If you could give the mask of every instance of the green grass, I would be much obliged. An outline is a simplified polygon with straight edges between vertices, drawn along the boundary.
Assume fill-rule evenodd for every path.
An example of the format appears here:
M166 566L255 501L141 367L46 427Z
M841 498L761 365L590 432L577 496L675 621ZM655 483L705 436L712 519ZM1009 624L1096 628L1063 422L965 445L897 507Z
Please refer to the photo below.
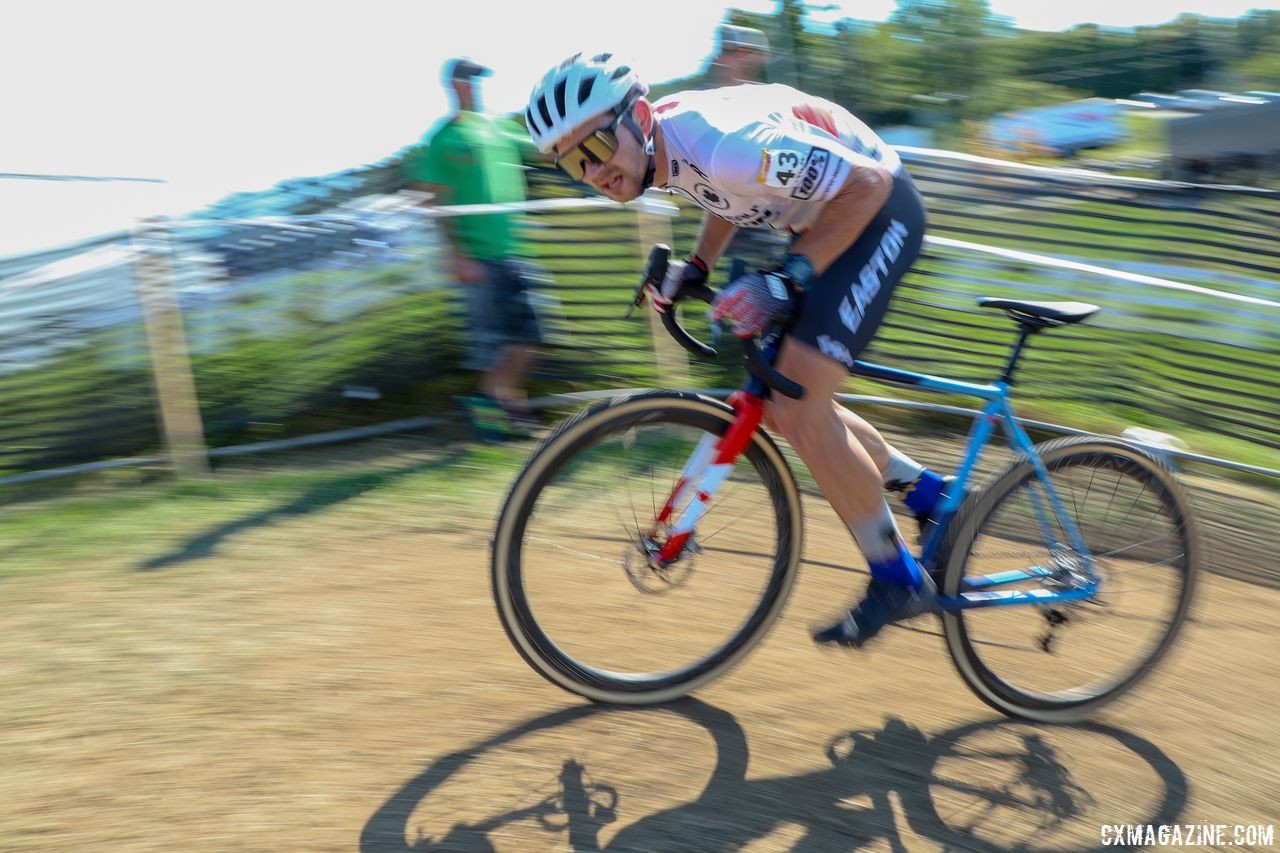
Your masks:
M371 516L412 527L448 530L462 518L491 518L496 498L505 490L527 454L527 447L503 446L430 445L422 441L386 439L350 446L284 453L218 469L209 480L180 481L139 471L118 471L83 477L70 487L23 490L26 499L10 503L0 518L0 581L73 569L154 572L180 565L195 565L199 559L230 545L241 532L275 525L300 516L323 516L327 529L360 529Z
M1087 158L1105 160L1119 160L1137 156L1153 157L1165 155L1168 151L1167 130L1166 123L1171 119L1165 114L1153 115L1145 111L1133 111L1125 114L1124 121L1129 134L1128 138L1119 144L1086 152Z

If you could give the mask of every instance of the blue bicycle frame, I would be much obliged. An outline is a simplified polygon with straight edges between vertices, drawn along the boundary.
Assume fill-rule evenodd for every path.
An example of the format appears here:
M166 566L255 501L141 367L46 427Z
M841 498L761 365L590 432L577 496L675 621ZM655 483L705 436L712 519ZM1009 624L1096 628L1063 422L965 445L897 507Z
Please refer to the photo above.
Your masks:
M935 511L920 557L922 565L931 566L936 562L946 531L962 501L967 483L985 446L998 426L1002 426L1012 446L1026 455L1036 474L1043 496L1030 489L1031 502L1050 554L1070 551L1080 559L1084 582L1066 585L1063 589L995 590L991 588L1032 579L1061 576L1066 571L1076 577L1076 571L1063 565L1037 566L963 579L958 596L939 596L938 605L945 611L1000 605L1029 604L1048 605L1053 603L1086 599L1095 595L1099 585L1093 561L1073 520L1049 479L1048 472L1027 433L1018 422L1009 401L1010 385L1003 381L987 384L963 382L857 361L852 372L868 377L943 393L959 394L984 399L986 403L970 432L964 457L953 482ZM1064 547L1051 521L1057 519L1068 540Z
M959 595L938 597L939 608L952 612L968 608L1021 604L1045 605L1092 598L1100 585L1094 562L1072 517L1050 482L1048 472L1027 433L1018 422L1008 400L1014 369L1029 335L1050 324L1079 321L1098 309L1094 306L1069 306L1069 312L1058 316L1050 309L1047 322L1033 311L1031 317L1018 320L1022 330L1000 379L990 384L962 382L855 360L852 372L873 378L942 393L961 394L987 401L969 434L965 457L953 481L933 515L919 561L927 568L935 567L947 529L962 502L967 483L997 425L1002 426L1012 446L1023 453L1032 466L1043 496L1032 486L1029 497L1050 556L1050 564L962 579ZM767 394L766 387L795 396L804 390L772 369L784 331L774 328L755 349L747 349L749 373L742 391L758 401ZM689 523L683 520L659 557L668 562L678 555L719 481L695 507ZM715 355L715 350L693 339L680 325L672 310L663 314L663 324L681 345L700 356ZM701 448L682 475L681 484L703 477L707 448ZM659 245L654 248L645 280L662 280L653 270L658 262L664 271L669 248ZM998 590L991 588L1039 578L1057 588ZM1069 541L1061 542L1052 522L1055 518ZM993 307L1018 308L1018 304L1006 305L991 299ZM743 268L735 263L731 277L736 278ZM672 500L682 496L678 487ZM753 431L759 421L749 422ZM637 305L643 290L637 291Z

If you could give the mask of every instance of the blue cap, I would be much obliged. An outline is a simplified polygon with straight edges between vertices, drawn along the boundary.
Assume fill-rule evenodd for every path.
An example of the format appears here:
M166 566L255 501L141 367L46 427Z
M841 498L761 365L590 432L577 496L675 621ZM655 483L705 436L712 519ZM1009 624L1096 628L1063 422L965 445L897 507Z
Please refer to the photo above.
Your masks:
M492 70L465 57L460 57L447 60L442 70L443 80L447 83L461 80L465 81L475 77L486 77L492 75Z

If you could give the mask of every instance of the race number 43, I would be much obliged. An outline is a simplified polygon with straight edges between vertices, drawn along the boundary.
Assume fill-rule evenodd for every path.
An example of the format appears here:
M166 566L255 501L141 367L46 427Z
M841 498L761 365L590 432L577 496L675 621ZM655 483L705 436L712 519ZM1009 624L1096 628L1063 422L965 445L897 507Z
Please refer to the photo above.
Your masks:
M788 188L802 171L808 155L792 149L763 149L761 167L758 177L758 183L777 188Z

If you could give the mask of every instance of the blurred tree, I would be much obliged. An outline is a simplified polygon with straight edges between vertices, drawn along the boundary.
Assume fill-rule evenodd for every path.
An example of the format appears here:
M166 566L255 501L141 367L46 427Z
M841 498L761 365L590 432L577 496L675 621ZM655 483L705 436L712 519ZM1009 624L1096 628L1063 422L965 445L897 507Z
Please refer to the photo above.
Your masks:
M1034 80L1004 77L988 81L978 88L965 104L964 115L976 118L982 118L1010 110L1049 105L1071 101L1086 97L1088 93Z
M1243 89L1280 91L1280 34L1276 34L1260 43L1254 55L1235 67L1235 71L1243 81Z
M778 0L778 8L774 17L773 33L768 33L771 44L776 46L777 57L773 65L777 72L772 79L776 82L781 82L804 89L804 71L808 68L806 45L803 23L806 12L805 4L799 0Z
M922 48L919 55L922 91L917 94L954 93L967 96L990 78L1004 73L1008 51L997 37L1014 35L1010 20L992 13L988 0L899 0L888 22L896 33L919 44Z
M1280 10L1257 10L1238 20L1224 21L1189 15L1159 26L1116 31L1087 23L1062 32L1015 31L1008 19L992 13L988 0L900 0L888 22L875 24L845 19L829 30L805 28L808 13L828 7L798 0L778 0L772 14L728 11L725 22L764 31L776 55L767 72L768 81L792 84L842 104L873 125L916 123L946 126L985 118L997 112L1092 96L1125 97L1136 92L1230 87L1223 79L1249 83L1245 88L1276 88L1275 73L1280 35ZM707 84L706 68L696 75L654 86L656 96Z
M1182 54L1185 44L1175 32L1166 27L1140 29L1135 36L1137 47L1135 59L1128 64L1130 73L1125 81L1128 90L1114 96L1122 97L1142 91L1167 92L1181 88L1181 76Z
M1060 33L1043 33L1029 42L1020 38L1019 62L1015 76L1073 89L1089 96L1112 92L1111 97L1132 93L1137 71L1145 62L1144 50L1133 33L1103 30L1093 24L1085 24Z
M1213 67L1212 57L1204 45L1200 29L1200 20L1197 16L1184 14L1177 19L1173 25L1177 33L1178 42L1180 46L1179 61L1177 68L1178 82L1187 86L1193 86L1196 82L1204 80L1208 73Z
M890 123L909 122L916 105L915 96L926 90L922 72L924 46L920 41L897 34L891 26L879 26L859 43L866 51L862 67L865 71L865 94L867 98L864 111L858 114L873 122Z
M1280 10L1267 10L1255 9L1247 14L1236 23L1237 44L1241 54L1247 57L1264 51L1271 40L1280 36ZM1271 51L1273 55L1275 50L1272 42Z

